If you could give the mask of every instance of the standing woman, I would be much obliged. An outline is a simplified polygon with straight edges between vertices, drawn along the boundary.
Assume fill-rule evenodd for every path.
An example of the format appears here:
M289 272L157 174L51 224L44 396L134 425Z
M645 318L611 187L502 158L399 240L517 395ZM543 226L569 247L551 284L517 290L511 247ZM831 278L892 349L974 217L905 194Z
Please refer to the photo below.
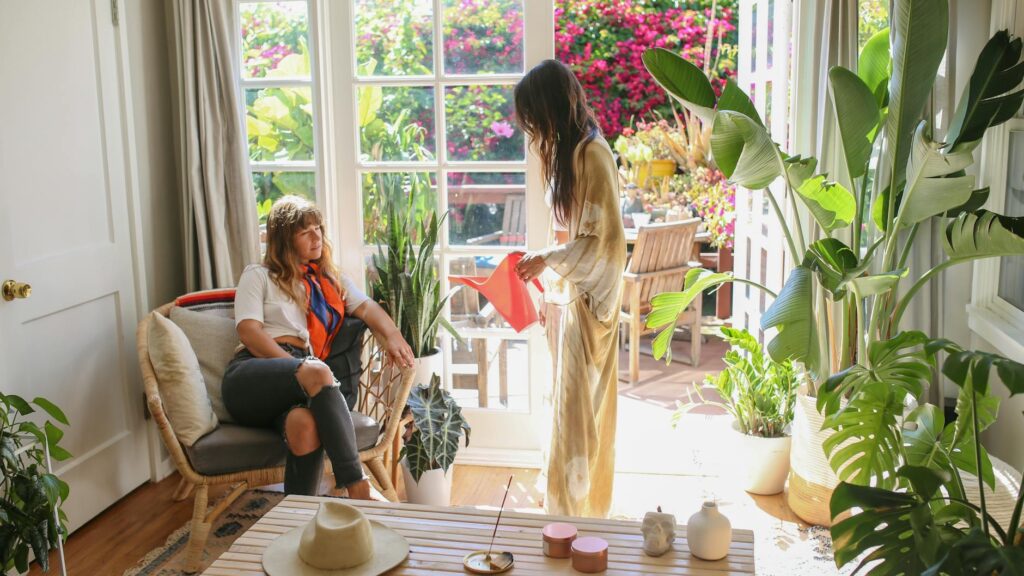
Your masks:
M360 462L350 409L359 390L350 383L358 376L347 353L361 344L362 323L345 323L345 316L358 318L375 333L392 361L403 367L412 365L413 353L386 312L337 271L320 212L310 201L292 195L277 200L267 218L267 251L262 265L251 265L244 270L236 292L234 321L242 345L226 369L222 385L225 408L240 425L274 428L283 434L288 447L285 472L285 492L289 494L317 495L322 474L324 453L331 461L337 489L346 489L351 498L369 499L371 487ZM353 324L358 324L357 335L346 333Z
M543 180L550 186L550 201L558 243L546 249L526 254L517 267L518 276L527 282L550 268L559 280L545 290L546 326L554 352L554 415L552 443L550 447L546 501L549 514L604 517L609 513L613 488L618 366L618 321L623 270L626 262L626 245L619 212L618 174L610 148L602 136L579 82L567 65L548 59L531 70L515 87L516 116L541 159ZM556 296L559 304L551 304L549 296Z

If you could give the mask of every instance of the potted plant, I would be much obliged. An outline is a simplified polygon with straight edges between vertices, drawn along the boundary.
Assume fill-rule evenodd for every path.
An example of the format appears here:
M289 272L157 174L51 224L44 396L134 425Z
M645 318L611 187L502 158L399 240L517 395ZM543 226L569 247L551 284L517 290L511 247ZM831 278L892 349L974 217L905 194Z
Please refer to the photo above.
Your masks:
M929 403L916 408L905 418L903 439L908 458L895 474L904 489L900 491L841 482L831 498L831 512L837 521L831 528L837 568L864 557L857 571L869 564L868 574L921 574L938 575L1019 574L1024 564L1024 528L1021 514L1024 507L1024 486L1019 489L1009 522L1003 527L990 513L984 496L977 502L968 501L964 488L970 482L976 482L979 496L995 485L992 468L983 464L986 455L980 441L981 433L995 422L1000 398L991 393L990 372L1007 388L1010 397L1024 393L1024 365L995 355L964 349L946 340L928 340L924 350L930 356L940 350L948 354L941 371L959 387L956 419L946 424L942 409ZM983 470L967 479L963 471Z
M48 456L58 460L67 460L71 455L58 444L65 433L48 418L42 426L23 418L35 412L34 405L62 425L68 425L67 418L58 407L44 398L38 397L29 402L19 396L0 393L0 572L6 573L13 568L20 574L28 572L29 552L33 554L44 571L49 570L49 551L57 546L67 535L67 518L61 507L69 495L69 487L64 481L49 472Z
M404 203L396 198L389 202L383 202L384 226L376 231L375 240L379 249L372 259L376 273L371 283L372 293L395 322L416 357L416 384L428 384L433 375L441 375L443 370L443 355L437 345L438 332L442 326L457 339L462 340L442 312L449 296L442 296L434 253L440 227L445 217L439 220L433 211L420 212L422 220L418 227L414 223L417 213L412 194L408 194Z
M789 430L793 417L799 377L791 361L777 362L764 353L761 344L746 330L723 327L720 334L731 347L724 359L726 366L718 375L708 377L704 382L717 390L722 402L706 400L699 386L696 391L702 402L682 405L674 417L677 423L682 414L701 404L716 405L726 410L733 418L732 429L736 432L735 443L736 447L735 460L741 464L742 484L746 491L756 494L768 495L783 492L788 472L791 441Z
M920 335L899 332L903 316L917 291L948 267L982 258L1024 254L1024 217L1007 217L982 209L989 190L977 189L968 169L985 130L1008 120L1023 102L1021 41L1000 30L983 48L942 143L934 140L928 121L921 120L948 38L948 8L945 0L895 0L892 27L869 39L856 73L838 66L829 70L830 91L845 168L836 182L817 172L817 160L788 155L773 141L749 98L731 80L717 97L705 73L676 54L657 48L644 53L644 63L661 85L710 129L714 161L732 183L764 191L780 224L794 267L779 294L749 279L697 269L688 273L683 292L662 294L654 298L647 325L672 329L677 315L703 290L727 282L742 282L763 290L775 300L761 319L761 329L775 332L766 348L773 359L798 361L811 376L806 395L799 398L795 417L789 504L804 520L829 525L828 500L838 480L889 489L899 484L897 473L905 463L903 422L905 405L920 400L933 367ZM919 230L928 230L934 220L942 226L946 260L916 278L909 278L908 262ZM781 206L788 203L796 214L799 201L817 223L806 233L800 219L787 223ZM668 353L668 335L655 340L656 356ZM778 179L783 186L769 188Z
M440 378L435 373L428 386L421 385L413 388L410 393L407 406L413 417L413 426L402 450L402 468L408 502L441 506L450 505L452 475L450 470L459 447L459 441L464 435L468 447L471 428L462 415L460 407L446 390L442 389Z

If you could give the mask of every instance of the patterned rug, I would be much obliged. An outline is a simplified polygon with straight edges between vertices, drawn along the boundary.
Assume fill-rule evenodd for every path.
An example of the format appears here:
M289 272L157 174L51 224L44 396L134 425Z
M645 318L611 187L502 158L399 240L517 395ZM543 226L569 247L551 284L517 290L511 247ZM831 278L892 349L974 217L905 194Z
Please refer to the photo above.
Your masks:
M208 567L213 561L230 548L235 539L243 533L284 498L284 493L260 490L248 490L220 515L211 530L206 546L200 572ZM124 572L124 576L176 576L187 574L182 568L186 549L190 533L190 524L188 521L184 526L174 531L167 539L163 546L150 552L133 567Z

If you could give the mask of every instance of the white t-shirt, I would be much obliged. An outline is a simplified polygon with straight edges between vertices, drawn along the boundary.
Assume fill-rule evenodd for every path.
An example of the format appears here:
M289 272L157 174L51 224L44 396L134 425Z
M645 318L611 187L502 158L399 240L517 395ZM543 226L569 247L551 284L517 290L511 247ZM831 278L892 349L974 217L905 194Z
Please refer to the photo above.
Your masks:
M294 301L271 280L268 269L260 263L246 267L242 274L237 287L234 305L236 326L244 320L255 320L261 323L266 333L272 338L283 336L292 336L300 338L308 344L309 336L305 309ZM345 293L344 300L347 313L353 311L370 299L348 277L342 274L340 280Z

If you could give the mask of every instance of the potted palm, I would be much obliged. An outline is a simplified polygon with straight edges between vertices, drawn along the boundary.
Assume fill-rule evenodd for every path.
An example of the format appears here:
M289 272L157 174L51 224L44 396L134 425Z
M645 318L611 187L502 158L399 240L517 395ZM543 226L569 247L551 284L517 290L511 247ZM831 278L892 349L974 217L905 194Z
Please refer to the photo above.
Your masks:
M0 572L5 574L13 568L18 574L27 573L30 553L34 555L44 572L49 570L49 550L58 547L67 534L67 518L61 507L69 495L69 486L49 471L49 459L66 460L72 456L58 444L65 433L48 418L42 426L23 418L40 409L60 424L68 425L67 418L58 406L39 396L30 403L19 396L0 393Z
M458 450L460 440L464 435L468 447L471 428L461 413L461 409L448 392L441 387L440 377L433 375L428 386L416 386L410 393L407 406L413 417L413 427L407 436L402 452L402 468L408 502L447 507L450 503L452 475L450 470Z
M838 480L889 489L901 482L896 473L905 462L904 406L920 400L933 370L922 334L900 332L901 319L918 291L948 267L982 258L1024 254L1024 217L1007 217L982 209L989 190L976 188L975 177L967 173L986 130L1011 118L1024 100L1021 41L1000 30L984 46L942 141L937 141L923 113L946 49L949 25L947 0L895 0L891 30L884 30L867 42L856 73L836 65L829 71L830 101L834 109L844 169L831 178L817 173L817 160L789 155L773 141L748 96L731 80L717 97L705 73L676 54L656 48L643 55L647 68L663 87L711 130L711 149L715 162L730 181L751 189L763 189L782 227L793 268L779 294L749 279L695 269L688 274L682 292L661 294L653 300L648 326L667 328L655 341L655 355L665 355L676 318L702 290L728 282L743 282L764 291L775 300L760 320L763 331L775 333L766 346L773 359L798 361L811 376L806 395L798 399L788 503L806 521L829 525L828 499ZM917 278L910 278L908 261L919 231L929 230L934 222L940 226L947 259ZM806 232L800 220L785 221L782 206L788 203L796 214L799 201L817 224ZM797 440L803 430L816 435L807 441ZM966 435L955 439L969 449ZM813 469L828 473L806 476Z
M438 331L442 326L457 339L461 339L443 313L448 296L442 296L441 282L438 276L434 254L440 227L445 217L438 219L433 211L418 212L413 203L414 194L409 194L404 204L396 198L382 206L384 225L374 236L379 249L372 259L376 273L371 284L372 293L395 322L416 357L416 377L414 384L429 384L432 375L441 375L443 371L443 356L437 344ZM418 213L422 220L417 227L414 223Z
M727 411L733 418L732 428L735 432L736 461L742 463L742 486L748 492L765 495L776 494L783 491L788 473L791 441L789 430L793 417L798 385L798 376L791 361L777 362L764 353L761 344L746 330L723 327L720 334L731 347L724 359L726 366L718 375L706 378L705 384L713 387L721 398L721 402L706 400L700 387L696 389L701 401L682 405L674 417L677 423L682 414L701 404L717 405Z

